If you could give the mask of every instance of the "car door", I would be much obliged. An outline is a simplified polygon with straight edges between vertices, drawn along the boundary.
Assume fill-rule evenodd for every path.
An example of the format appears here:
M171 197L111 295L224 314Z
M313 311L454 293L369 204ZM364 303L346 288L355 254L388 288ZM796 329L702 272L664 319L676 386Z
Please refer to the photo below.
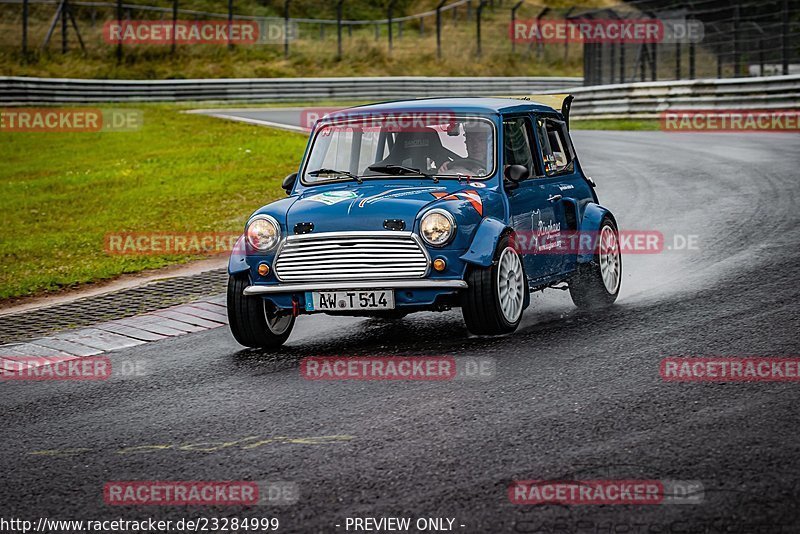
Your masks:
M579 209L581 202L593 198L588 182L581 175L576 156L565 122L554 116L540 116L536 118L537 139L540 143L545 176L550 188L549 198L557 205L555 209L561 223L560 238L563 242L562 253L558 257L560 271L566 272L574 269L577 256Z
M542 175L544 166L535 155L538 150L534 135L533 117L529 114L506 116L503 121L503 161L504 169L511 165L522 165L528 168L531 177L515 186L507 186L510 214L510 222L517 235L517 242L523 257L523 262L529 281L534 282L560 272L561 265L560 256L541 246L547 238L547 232L553 229L553 221L562 221L558 212L560 203L548 200L552 189L550 181Z

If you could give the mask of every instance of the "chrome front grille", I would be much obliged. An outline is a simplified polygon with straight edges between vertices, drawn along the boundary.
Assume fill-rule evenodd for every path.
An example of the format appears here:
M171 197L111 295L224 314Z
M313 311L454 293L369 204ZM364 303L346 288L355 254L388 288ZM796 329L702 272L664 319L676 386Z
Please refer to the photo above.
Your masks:
M274 265L276 275L280 281L318 281L372 279L420 278L427 274L430 260L429 256L416 235L409 232L377 231L373 232L337 232L289 236L278 251Z

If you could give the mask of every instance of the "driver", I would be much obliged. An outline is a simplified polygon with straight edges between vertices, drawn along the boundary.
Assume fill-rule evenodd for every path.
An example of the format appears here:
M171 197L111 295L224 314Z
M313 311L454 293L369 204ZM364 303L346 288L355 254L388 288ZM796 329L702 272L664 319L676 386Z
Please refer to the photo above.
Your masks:
M489 143L491 139L492 131L491 126L484 121L474 121L472 122L464 123L464 129L465 143L467 154L467 158L458 158L453 161L445 161L438 169L438 173L461 173L475 175L485 174L487 167L487 159Z

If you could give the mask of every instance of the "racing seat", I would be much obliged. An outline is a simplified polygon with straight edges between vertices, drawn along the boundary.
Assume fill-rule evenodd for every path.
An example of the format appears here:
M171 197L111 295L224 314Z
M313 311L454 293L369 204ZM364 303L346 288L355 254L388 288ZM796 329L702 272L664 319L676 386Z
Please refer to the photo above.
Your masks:
M439 135L435 130L429 127L425 127L420 131L411 132L405 131L397 133L389 155L383 160L375 163L374 165L402 165L419 169L426 172L432 169L434 162L437 167L455 156L442 145Z

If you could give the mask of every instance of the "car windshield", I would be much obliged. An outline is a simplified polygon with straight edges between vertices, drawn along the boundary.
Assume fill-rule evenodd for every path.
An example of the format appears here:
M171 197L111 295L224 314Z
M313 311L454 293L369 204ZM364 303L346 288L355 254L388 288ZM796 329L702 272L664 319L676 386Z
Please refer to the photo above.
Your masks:
M367 179L380 176L407 177L451 178L466 177L480 179L490 176L494 170L495 150L495 128L488 118L445 116L438 114L431 114L408 121L364 118L326 124L318 128L302 177L304 183L310 184L340 180Z

